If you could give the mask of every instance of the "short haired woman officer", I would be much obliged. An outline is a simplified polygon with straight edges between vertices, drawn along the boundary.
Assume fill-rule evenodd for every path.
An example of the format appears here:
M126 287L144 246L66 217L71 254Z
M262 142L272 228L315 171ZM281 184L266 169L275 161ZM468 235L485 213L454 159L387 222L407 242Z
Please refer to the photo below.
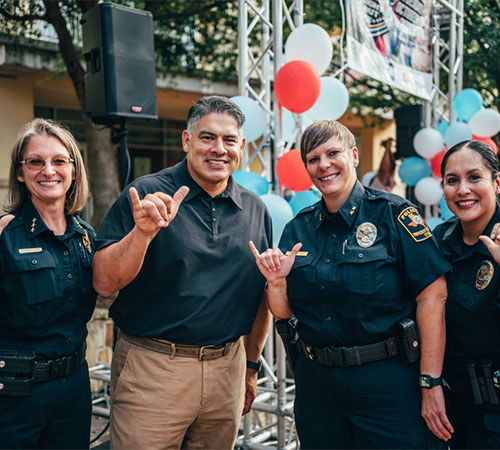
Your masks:
M296 394L295 411L298 434L303 448L423 448L440 446L427 427L439 438L448 440L452 429L445 412L441 385L429 386L425 383L420 394L418 363L405 363L402 348L397 348L394 327L404 327L416 318L421 340L420 374L436 379L440 378L445 344L444 307L446 296L445 273L451 268L441 254L417 209L403 197L362 186L355 176L359 158L353 134L337 121L325 120L309 125L301 138L301 154L310 177L323 196L320 202L301 211L285 228L278 249L269 249L260 255L251 244L258 266L268 282L268 297L271 310L277 319L297 318L301 353L295 368ZM418 346L414 336L411 343ZM417 360L409 352L410 360Z
M499 386L500 372L500 314L499 301L500 279L500 213L497 197L500 192L499 163L497 157L488 145L479 141L465 141L454 146L445 154L441 168L444 194L448 207L456 216L435 228L435 237L448 261L452 264L453 270L446 275L448 284L448 300L446 306L447 340L443 375L450 389L445 389L448 414L455 430L450 443L450 448L500 448L500 391Z
M94 230L78 216L86 201L88 192L87 179L79 147L70 132L56 123L37 118L24 127L14 145L11 156L8 214L0 218L0 448L89 448L91 413L91 398L88 368L85 359L86 324L94 310L96 295L92 286L92 258L94 250Z

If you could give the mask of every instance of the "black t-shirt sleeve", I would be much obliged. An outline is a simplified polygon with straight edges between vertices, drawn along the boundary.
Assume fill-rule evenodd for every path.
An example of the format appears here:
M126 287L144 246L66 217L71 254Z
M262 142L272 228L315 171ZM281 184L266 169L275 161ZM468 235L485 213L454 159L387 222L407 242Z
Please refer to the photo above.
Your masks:
M96 246L96 250L100 250L110 245L119 241L131 231L135 224L133 217L133 213L129 194L127 188L120 196L112 206L105 218L100 228L95 241Z

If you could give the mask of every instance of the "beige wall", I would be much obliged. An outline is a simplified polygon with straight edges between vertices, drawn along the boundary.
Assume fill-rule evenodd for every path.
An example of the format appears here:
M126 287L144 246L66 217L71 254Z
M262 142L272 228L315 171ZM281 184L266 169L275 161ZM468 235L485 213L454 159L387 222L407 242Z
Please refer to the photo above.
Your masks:
M0 205L4 206L7 192L7 187L10 164L10 151L19 131L24 124L33 118L33 80L32 76L22 76L15 78L0 78L0 140Z

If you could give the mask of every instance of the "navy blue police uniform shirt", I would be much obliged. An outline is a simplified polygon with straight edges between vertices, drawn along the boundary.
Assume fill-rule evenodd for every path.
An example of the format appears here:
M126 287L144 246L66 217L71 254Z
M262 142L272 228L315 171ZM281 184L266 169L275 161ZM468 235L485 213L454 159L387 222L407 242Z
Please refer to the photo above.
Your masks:
M484 244L480 241L471 246L463 243L461 223L455 216L435 228L435 237L443 253L453 267L452 271L447 274L448 294L446 305L446 326L447 330L446 361L456 358L463 359L474 359L483 357L500 359L500 309L499 305L500 281L500 267L493 258ZM500 211L498 205L493 217L482 234L489 236L495 223L500 222Z
M30 201L19 210L13 213L15 217L3 231L0 237L0 349L10 349L34 351L38 359L53 359L74 353L85 341L87 334L86 324L91 317L95 306L96 294L92 286L92 261L95 235L92 227L77 216L66 216L67 226L64 236L56 236L46 225Z
M337 213L329 213L322 201L301 211L285 228L279 246L283 252L290 251L295 243L300 241L303 245L287 278L287 288L291 309L299 320L298 329L300 337L307 343L318 346L348 346L365 345L384 340L392 335L391 326L399 320L408 317L415 318L416 298L425 288L451 269L415 206L400 196L364 187L357 181L348 199Z
M226 190L212 199L190 176L185 159L176 165L139 179L130 184L137 189L141 200L146 194L159 191L172 195L184 184L191 189L168 227L160 230L148 247L141 270L133 281L122 289L110 309L110 314L120 329L131 335L166 339L178 344L201 345L215 345L235 340L250 332L262 294L265 281L258 269L248 244L252 239L261 253L271 245L271 219L264 204L256 195L240 186L230 178ZM120 240L134 228L131 200L127 188L111 208L98 234L96 245L99 250Z

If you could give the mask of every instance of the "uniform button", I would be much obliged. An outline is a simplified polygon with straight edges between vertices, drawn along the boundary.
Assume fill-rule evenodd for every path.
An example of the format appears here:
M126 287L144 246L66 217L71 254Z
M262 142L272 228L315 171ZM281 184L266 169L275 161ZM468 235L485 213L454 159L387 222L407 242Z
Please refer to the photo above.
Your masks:
M39 262L35 259L31 261L33 265L35 265Z
M68 256L69 254L69 252L68 251L64 251L63 254L64 256Z
M213 210L211 211L216 212L216 209L214 208L211 209Z
M68 338L69 342L73 342L73 338L71 337Z
M331 317L329 316L327 317L326 317L325 321L328 322L332 321L331 320Z
M332 261L328 258L326 258L325 261L325 263L329 263Z
M68 274L67 278L68 276L68 279L72 279L72 274Z
M363 258L364 254L363 256L363 253L359 253L358 256L360 259Z
M336 233L332 233L332 235L331 236L335 238L337 236Z
M325 288L325 286L323 285L321 285L319 286L320 290L324 290Z
M74 302L74 298L71 296L68 298L69 302Z
M217 220L214 216L213 221L213 222L217 222L215 221Z

